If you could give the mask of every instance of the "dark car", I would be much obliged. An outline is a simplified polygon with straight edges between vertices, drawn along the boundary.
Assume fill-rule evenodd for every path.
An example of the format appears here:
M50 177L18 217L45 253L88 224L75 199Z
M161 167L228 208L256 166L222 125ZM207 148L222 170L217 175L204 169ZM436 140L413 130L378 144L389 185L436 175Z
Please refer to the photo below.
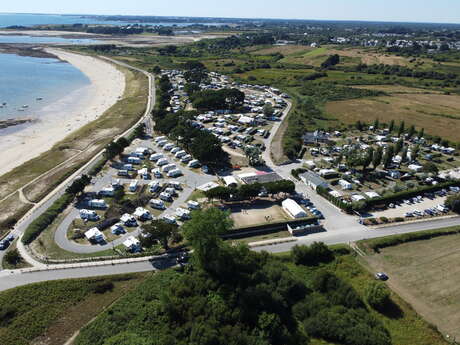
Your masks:
M8 248L9 244L9 242L7 241L0 241L0 250L4 250Z
M390 278L386 275L386 274L382 272L379 272L375 274L375 277L377 280L386 281Z

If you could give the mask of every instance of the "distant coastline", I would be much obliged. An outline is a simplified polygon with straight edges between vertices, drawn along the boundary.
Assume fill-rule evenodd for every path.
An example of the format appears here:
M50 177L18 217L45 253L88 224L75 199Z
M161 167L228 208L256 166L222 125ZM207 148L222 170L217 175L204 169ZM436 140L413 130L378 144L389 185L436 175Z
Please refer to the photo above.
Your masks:
M60 59L56 56L47 52L38 46L33 46L21 44L0 44L0 53L9 54L13 54L21 56L33 57L42 58L49 58Z

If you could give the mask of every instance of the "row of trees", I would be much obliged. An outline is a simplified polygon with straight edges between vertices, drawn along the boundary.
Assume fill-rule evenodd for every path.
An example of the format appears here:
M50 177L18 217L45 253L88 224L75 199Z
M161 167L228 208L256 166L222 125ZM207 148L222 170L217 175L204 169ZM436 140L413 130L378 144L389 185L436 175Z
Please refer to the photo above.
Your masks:
M244 184L234 188L220 186L207 191L203 194L210 200L216 199L221 200L228 200L231 198L239 200L246 200L256 198L264 190L268 195L273 196L283 193L288 194L295 192L295 184L289 180L282 180L279 181L264 183Z

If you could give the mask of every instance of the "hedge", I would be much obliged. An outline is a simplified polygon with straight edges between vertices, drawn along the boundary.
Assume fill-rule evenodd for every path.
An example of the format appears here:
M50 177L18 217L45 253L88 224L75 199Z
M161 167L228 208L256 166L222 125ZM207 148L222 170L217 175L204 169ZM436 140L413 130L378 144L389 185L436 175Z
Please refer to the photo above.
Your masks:
M370 248L376 252L379 252L379 250L388 247L395 246L400 244L422 240L428 240L434 238L443 236L460 234L460 226L455 227L450 227L437 230L427 231L423 231L398 235L394 235L375 239L369 240L363 240Z
M75 196L72 194L66 193L55 201L51 207L41 215L34 220L26 229L22 238L22 242L27 245L33 241L54 221L60 213L64 211L67 206L72 202Z
M423 193L432 192L436 191L453 186L460 186L460 182L456 181L451 181L440 183L436 185L426 186L410 190L400 192L387 196L371 199L366 201L367 207L371 207L377 205L385 203L386 204L403 199L414 197Z
M322 187L318 186L316 190L317 193L329 201L336 206L343 210L347 213L351 214L354 208L353 209L353 204L343 202L342 200L330 194L327 188Z

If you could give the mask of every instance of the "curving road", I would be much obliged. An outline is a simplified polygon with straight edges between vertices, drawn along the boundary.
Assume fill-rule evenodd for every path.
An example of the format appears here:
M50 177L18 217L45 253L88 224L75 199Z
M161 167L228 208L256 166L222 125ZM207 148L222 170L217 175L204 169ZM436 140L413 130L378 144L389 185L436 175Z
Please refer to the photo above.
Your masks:
M268 168L276 172L284 178L293 180L296 185L297 191L302 193L309 198L324 215L326 219L322 222L326 232L319 233L297 238L293 241L285 243L269 244L262 242L251 244L256 251L280 252L289 251L295 244L308 244L316 241L320 241L330 244L348 243L364 239L381 237L389 235L436 229L451 226L460 225L460 217L427 220L427 221L402 224L376 229L367 228L357 222L357 218L346 214L325 200L304 184L291 178L290 170L300 167L301 163L296 162L278 166L273 163L270 154L270 149L273 138L277 136L281 121L275 125L269 138L265 140L267 150L262 154ZM0 271L0 291L31 283L57 279L78 278L125 273L148 271L165 268L175 264L171 261L164 263L146 261L140 262L136 261L131 263L93 267L84 267L24 273L20 270L12 271ZM96 157L77 172L40 203L35 206L32 212L22 219L16 230L16 235L20 234L30 222L49 207L54 200L62 194L66 186L77 176L87 171L92 164L96 161ZM152 84L153 77L147 72L113 60L107 59L124 66L137 70L149 76L150 88L148 105L145 115L138 123L146 121L148 128L152 126L149 114L154 102L154 93L152 89ZM64 248L71 242L62 240L61 234L55 238L59 245L65 249L76 250L94 250L89 246L78 246L78 248ZM291 107L291 102L283 114L282 121L285 121ZM105 248L93 247L98 251ZM186 200L179 199L178 203ZM185 190L182 195L187 195Z

